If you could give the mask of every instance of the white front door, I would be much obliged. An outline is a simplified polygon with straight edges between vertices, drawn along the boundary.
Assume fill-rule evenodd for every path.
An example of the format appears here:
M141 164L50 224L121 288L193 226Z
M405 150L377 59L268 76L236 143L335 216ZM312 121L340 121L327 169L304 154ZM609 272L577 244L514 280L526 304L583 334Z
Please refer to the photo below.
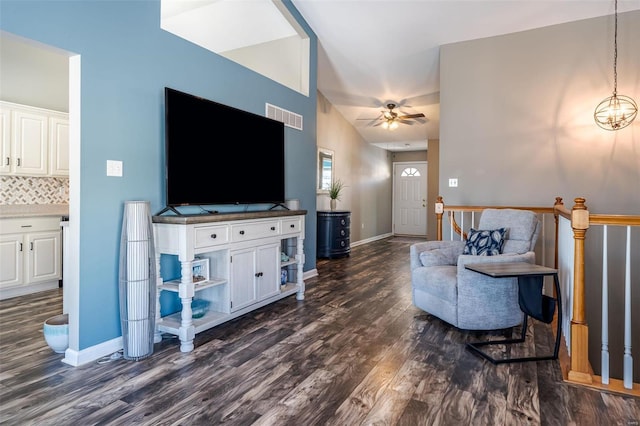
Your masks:
M427 162L403 162L401 163L394 163L394 188L393 192L394 204L393 208L394 234L399 235L426 236L427 224Z

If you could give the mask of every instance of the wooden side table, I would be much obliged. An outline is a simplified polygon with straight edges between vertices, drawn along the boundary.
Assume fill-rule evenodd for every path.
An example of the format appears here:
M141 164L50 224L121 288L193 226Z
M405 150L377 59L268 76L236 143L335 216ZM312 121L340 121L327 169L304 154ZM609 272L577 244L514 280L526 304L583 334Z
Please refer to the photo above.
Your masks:
M557 269L549 268L544 266L522 262L513 262L511 263L489 263L467 264L464 268L495 278L518 278L518 286L527 285L532 281L521 279L528 277L538 277L542 281L544 276L553 276L556 296L556 302L558 315L557 322L556 340L553 354L544 356L508 358L495 359L480 349L480 347L491 345L521 343L525 341L527 326L527 320L528 316L526 312L524 314L521 337L516 339L468 343L466 347L494 364L531 361L552 360L558 359L558 355L561 337L562 315L561 293L560 289Z

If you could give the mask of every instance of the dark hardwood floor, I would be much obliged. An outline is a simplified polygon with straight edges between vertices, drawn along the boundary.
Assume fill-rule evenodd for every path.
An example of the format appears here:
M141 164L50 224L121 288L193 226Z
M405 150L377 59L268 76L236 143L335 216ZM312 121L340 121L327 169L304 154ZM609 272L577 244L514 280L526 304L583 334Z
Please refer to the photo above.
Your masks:
M408 240L387 239L352 248L350 258L317 261L319 276L307 281L306 301L298 301L293 296L195 336L195 351L181 354L178 341L167 334L149 359L138 361L117 360L72 367L61 362L63 355L52 352L41 335L43 320L61 312L61 290L0 301L0 423L8 425L209 425L222 423L240 425L640 425L640 399L603 393L564 384L558 362L547 361L494 365L466 350L465 342L502 337L519 329L485 333L460 331L411 305ZM550 326L531 320L526 343L508 348L513 355L552 353L553 337Z

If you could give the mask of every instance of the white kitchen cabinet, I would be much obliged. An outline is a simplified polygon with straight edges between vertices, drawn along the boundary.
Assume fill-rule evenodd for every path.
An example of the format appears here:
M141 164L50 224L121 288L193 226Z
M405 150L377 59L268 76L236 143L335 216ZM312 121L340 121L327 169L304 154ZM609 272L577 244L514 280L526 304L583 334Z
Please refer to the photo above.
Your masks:
M10 218L3 219L0 231L0 267L0 299L4 299L57 287L61 276L61 242L60 217L48 217Z
M156 341L160 340L161 332L177 335L180 340L180 351L185 352L193 351L195 334L296 293L297 300L303 300L305 287L303 279L304 251L303 253L305 210L295 211L275 211L188 216L153 216L156 252L156 266L159 274L156 314ZM163 281L161 277L160 258L161 254L176 255L180 263L181 277L175 280ZM161 291L177 292L183 308L178 312L161 317ZM208 280L193 282L193 262L208 259ZM208 303L208 311L201 317L193 318L192 301L200 299ZM281 283L282 269L290 270L287 282ZM289 260L282 262L281 251L285 252Z
M27 261L27 282L31 284L41 282L54 280L57 282L61 277L61 232L59 226L59 217L58 220L58 229L54 231L31 233L26 234Z
M13 110L11 124L12 156L12 172L16 175L39 176L46 176L48 172L48 116L43 113L26 110Z
M23 284L24 280L24 267L23 265L24 257L23 253L24 249L24 234L0 234L0 289Z
M69 137L68 114L60 112L2 101L0 105L0 134L3 140L0 146L2 157L2 166L0 166L0 174L4 174L20 176L68 176L69 154Z
M69 122L67 116L62 115L51 115L49 119L49 174L52 176L60 176L62 177L69 176Z
M0 170L0 174L9 174L11 171L11 143L10 130L11 126L10 124L11 114L10 110L0 103Z

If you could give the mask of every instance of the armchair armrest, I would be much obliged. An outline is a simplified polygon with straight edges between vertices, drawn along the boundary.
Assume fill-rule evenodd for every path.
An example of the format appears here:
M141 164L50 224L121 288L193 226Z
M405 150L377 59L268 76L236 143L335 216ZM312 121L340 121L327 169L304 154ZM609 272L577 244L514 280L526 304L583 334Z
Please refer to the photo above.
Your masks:
M428 242L417 243L410 246L410 266L412 270L424 266L420 258L420 254L424 252L428 252L432 251L440 257L442 257L440 264L447 265L455 265L459 255L461 255L464 249L464 241L426 241Z

